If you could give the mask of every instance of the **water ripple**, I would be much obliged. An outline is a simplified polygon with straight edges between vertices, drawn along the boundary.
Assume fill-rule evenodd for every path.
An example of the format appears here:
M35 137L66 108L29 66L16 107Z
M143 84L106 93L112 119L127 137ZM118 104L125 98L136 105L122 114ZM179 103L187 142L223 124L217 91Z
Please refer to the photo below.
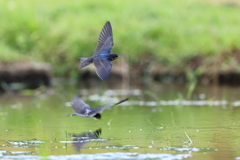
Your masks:
M136 153L128 153L117 152L113 153L108 153L88 154L83 154L69 155L65 155L55 156L53 155L46 157L45 158L52 160L66 160L64 159L73 160L86 159L90 160L99 159L97 160L106 159L110 160L113 159L123 159L121 160L128 159L137 159L135 160L144 159L150 159L159 160L157 159L165 160L169 160L176 159L180 160L185 158L192 157L192 155L190 154L174 154L176 155L168 154L155 154L151 153L146 154ZM34 160L38 160L43 158L43 157L39 156L23 155L19 155L19 151L17 156L15 155L3 155L7 152L5 151L0 151L0 158L3 159L17 159Z

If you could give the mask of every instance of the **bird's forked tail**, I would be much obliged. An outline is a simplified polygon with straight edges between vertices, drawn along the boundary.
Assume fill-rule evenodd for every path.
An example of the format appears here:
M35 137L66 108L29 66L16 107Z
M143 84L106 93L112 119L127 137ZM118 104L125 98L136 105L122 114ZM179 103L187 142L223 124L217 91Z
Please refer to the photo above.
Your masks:
M79 70L85 67L93 62L93 60L90 56L90 58L79 58L80 60Z
M112 105L110 105L102 107L97 108L96 110L99 112L103 110L111 107L122 103L128 100L130 98L126 98L126 99L119 101L119 102Z
M117 105L124 102L128 100L130 98L125 98L127 99L122 100L117 103L116 103L111 106Z

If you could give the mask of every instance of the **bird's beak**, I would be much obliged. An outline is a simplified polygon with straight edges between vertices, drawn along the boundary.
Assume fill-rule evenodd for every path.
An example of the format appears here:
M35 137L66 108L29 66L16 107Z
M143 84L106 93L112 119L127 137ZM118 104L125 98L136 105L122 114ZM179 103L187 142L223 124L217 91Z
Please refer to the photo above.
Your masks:
M118 59L119 57L120 56L117 57L112 59L112 61Z

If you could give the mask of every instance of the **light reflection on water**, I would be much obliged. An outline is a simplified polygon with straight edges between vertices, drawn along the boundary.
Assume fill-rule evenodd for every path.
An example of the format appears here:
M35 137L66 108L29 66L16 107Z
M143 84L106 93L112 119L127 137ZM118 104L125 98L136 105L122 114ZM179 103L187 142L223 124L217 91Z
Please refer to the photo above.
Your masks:
M178 87L173 93L174 86L165 87L167 86L162 86L159 91L153 91L136 89L128 90L119 89L101 90L91 90L81 89L74 92L73 89L67 89L63 91L51 91L51 94L40 94L37 96L11 95L0 97L0 158L7 159L40 159L40 156L46 156L50 159L93 159L97 157L100 159L180 159L188 158L199 159L226 159L240 157L239 152L240 135L239 128L240 120L239 112L240 101L231 94L238 93L238 88L224 89L219 89L230 93L224 93L224 98L216 94L212 95L212 91L208 86L205 90L201 87L196 89L191 99L184 98L185 89L180 96L175 92L182 92ZM102 120L97 120L93 118L77 117L65 117L69 114L73 112L69 104L74 94L78 93L90 106L97 107L108 104L117 102L123 98L130 97L130 100L118 106L105 110L102 114ZM86 135L90 135L101 127L101 135L97 137ZM189 138L194 142L190 143ZM190 137L188 138L185 133ZM77 140L75 138L79 136Z
M142 159L159 159L163 160L178 159L178 160L183 159L190 157L191 157L191 154L178 154L174 155L168 154L156 154L148 153L144 154L138 153L131 153L113 152L115 153L109 152L111 153L106 153L88 154L84 154L78 155L80 154L64 155L54 156L54 155L45 157L48 159L55 160L59 160L64 159L62 160L69 159L73 160L86 159L90 160L93 159L137 159L135 160ZM42 157L34 156L32 156L20 155L18 151L17 155L14 151L11 156L5 155L7 156L1 156L2 155L6 153L4 151L0 151L0 156L0 158L9 159L28 159L33 160L37 159L42 159ZM26 152L22 152L22 154L24 153L28 153Z

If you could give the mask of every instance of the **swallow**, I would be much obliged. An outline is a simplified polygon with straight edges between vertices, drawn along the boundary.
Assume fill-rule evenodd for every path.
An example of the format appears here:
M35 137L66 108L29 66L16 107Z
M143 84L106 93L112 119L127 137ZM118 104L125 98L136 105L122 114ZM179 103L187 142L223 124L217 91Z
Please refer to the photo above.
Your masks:
M90 132L82 133L78 135L71 134L71 135L74 139L72 140L74 141L73 145L78 152L80 152L83 147L90 142L89 140L100 138L98 137L100 136L102 131L101 128L99 129L94 132Z
M95 117L97 119L101 119L101 115L100 112L106 109L119 104L128 100L128 98L125 99L120 101L119 102L112 105L105 106L97 108L90 108L90 106L83 101L80 97L77 96L79 95L75 95L73 98L72 103L71 101L71 106L75 112L75 113L68 115L69 117L72 116L76 116L91 117Z
M112 29L111 24L109 21L107 21L101 31L98 40L98 44L95 50L95 54L91 57L87 58L79 58L80 60L79 70L87 66L92 63L95 65L96 69L96 73L100 79L105 80L107 80L110 74L112 66L112 61L120 57L115 53L111 53L111 50L114 44L113 39Z

